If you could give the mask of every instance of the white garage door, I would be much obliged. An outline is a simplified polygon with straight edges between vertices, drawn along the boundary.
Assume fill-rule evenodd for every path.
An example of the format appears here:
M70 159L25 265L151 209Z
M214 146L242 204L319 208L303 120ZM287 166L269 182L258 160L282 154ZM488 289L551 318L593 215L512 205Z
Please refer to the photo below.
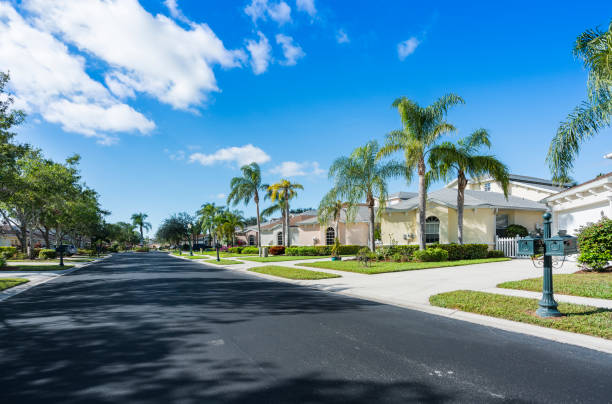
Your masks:
M557 228L560 230L567 230L568 234L575 235L579 227L596 221L600 220L603 214L607 214L609 209L608 201L603 201L599 203L574 209L559 211L558 216Z

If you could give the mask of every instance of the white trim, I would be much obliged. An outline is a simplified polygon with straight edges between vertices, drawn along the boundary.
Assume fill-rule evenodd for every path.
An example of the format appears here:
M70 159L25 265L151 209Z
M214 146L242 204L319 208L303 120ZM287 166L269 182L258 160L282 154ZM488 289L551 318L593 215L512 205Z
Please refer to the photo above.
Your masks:
M598 195L602 192L595 191L596 188L603 188L607 190L611 190L612 188L609 184L612 184L612 176L608 176L594 181L579 185L570 189L566 190L550 196L543 199L547 202L551 202L556 200L560 200L564 199L568 201L572 201L575 199L570 199L569 196L574 196L580 198L581 193L587 192L593 195Z

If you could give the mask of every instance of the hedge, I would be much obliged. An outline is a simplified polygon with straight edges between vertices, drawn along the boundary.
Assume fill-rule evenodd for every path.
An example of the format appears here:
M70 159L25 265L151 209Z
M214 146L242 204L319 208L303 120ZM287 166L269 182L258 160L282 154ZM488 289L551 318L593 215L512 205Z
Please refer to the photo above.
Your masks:
M3 246L1 247L0 248L0 254L3 258L8 259L12 258L17 252L17 248L15 247Z
M258 254L259 252L259 248L257 247L252 246L248 247L242 247L240 253L243 254Z
M579 228L578 240L579 250L580 254L578 258L578 262L582 263L589 269L600 271L606 270L611 260L612 262L612 219L602 217L599 221Z
M228 252L230 253L239 254L242 252L243 248L244 247L240 247L236 246L237 247L232 247L228 248Z
M431 247L424 250L418 250L414 252L413 256L415 260L425 262L438 262L447 261L449 258L449 253L444 249L437 247L431 248Z
M79 255L87 255L92 256L96 255L96 250L94 249L84 249L80 248L76 250Z
M452 244L438 244L431 246L434 248L440 248L448 252L449 255L448 260L452 261L457 260L461 260L482 259L487 257L488 251L488 244Z
M331 246L299 246L287 247L285 250L285 255L290 256L322 256L331 255ZM356 255L363 246L353 245L341 245L339 248L339 255Z
M56 251L52 249L41 249L38 255L39 258L42 259L55 259L57 255Z
M269 249L270 254L273 255L283 255L285 252L285 246L271 246Z
M487 258L504 258L505 256L504 252L499 250L492 250L487 252Z

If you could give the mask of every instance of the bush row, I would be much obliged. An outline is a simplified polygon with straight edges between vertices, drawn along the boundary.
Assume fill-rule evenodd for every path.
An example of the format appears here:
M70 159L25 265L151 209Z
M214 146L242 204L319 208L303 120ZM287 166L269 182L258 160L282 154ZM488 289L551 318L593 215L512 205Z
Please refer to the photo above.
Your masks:
M17 248L15 247L4 246L0 247L0 256L1 256L5 259L9 259L13 257L17 252Z
M486 258L488 254L488 244L452 244L435 244L428 246L428 249L442 249L448 253L448 260L454 261L457 260L465 260ZM417 259L413 256L420 248L416 245L395 245L391 246L385 246L381 247L376 250L376 255L382 258L390 258L397 255L404 257L408 260Z
M324 256L331 255L332 251L332 246L302 246L288 247L285 251L285 255L292 256ZM358 253L362 246L354 245L340 245L339 247L338 254L343 255L354 255Z
M39 253L38 252L38 257L41 259L55 259L57 255L56 251L52 249L41 249Z

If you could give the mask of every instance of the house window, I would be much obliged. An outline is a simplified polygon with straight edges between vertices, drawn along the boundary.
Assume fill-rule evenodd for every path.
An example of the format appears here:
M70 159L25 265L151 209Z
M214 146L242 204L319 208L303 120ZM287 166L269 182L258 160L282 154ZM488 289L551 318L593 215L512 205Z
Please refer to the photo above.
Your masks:
M425 225L425 239L426 243L434 243L439 242L440 238L439 233L440 222L438 218L434 216L431 216L426 218Z
M278 232L277 235L277 245L283 245L283 234L282 232Z
M255 236L253 235L249 235L248 238L248 243L250 246L254 246L255 244Z
M485 191L489 192L491 189L491 183L485 183L484 186L484 191Z
M330 227L326 229L326 245L333 245L335 240L335 232L334 228Z
M507 214L497 214L496 217L496 232L497 236L504 237L506 236L506 230L508 226L509 221L508 216Z

